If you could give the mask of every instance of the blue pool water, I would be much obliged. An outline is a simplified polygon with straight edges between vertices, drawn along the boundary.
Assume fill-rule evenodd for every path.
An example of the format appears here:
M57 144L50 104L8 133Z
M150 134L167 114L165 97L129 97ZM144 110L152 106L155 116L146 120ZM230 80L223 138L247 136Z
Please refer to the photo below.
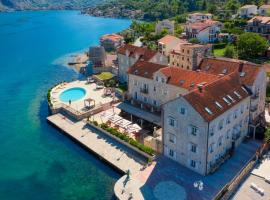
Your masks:
M0 96L1 100L0 109L0 200L107 200L113 198L113 188L115 181L121 176L109 167L84 150L45 121L48 115L47 92L49 88L62 81L70 81L81 77L69 68L56 61L68 54L80 51L98 43L101 34L117 32L129 26L130 21L105 18L98 18L80 15L78 11L28 11L25 12L0 13Z
M71 102L79 100L83 98L86 94L86 93L85 89L77 87L73 88L71 88L64 91L60 94L60 100L63 102L67 102L71 101Z

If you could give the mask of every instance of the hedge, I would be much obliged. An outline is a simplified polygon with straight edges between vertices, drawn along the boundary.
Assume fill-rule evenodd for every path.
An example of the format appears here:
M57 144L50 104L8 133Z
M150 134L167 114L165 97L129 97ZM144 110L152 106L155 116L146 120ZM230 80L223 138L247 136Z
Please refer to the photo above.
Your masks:
M103 123L101 125L100 123L100 128L101 128L106 131L115 136L126 142L142 151L148 154L149 155L153 156L154 154L154 150L151 148L146 146L141 143L140 143L132 138L118 131L117 129L109 127L107 124Z

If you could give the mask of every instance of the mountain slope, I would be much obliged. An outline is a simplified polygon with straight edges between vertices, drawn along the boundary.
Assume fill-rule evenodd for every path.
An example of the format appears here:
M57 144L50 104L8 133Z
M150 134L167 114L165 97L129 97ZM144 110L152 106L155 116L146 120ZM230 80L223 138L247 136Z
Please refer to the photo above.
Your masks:
M86 7L93 6L103 2L103 0L0 0L0 10L25 10L32 9L30 10L47 9L80 9Z

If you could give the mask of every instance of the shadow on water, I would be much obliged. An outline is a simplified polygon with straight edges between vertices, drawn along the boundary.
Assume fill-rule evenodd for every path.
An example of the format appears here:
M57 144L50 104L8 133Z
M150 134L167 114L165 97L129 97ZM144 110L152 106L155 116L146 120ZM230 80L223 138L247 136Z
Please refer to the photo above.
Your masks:
M50 191L54 191L55 189L54 190L55 185L53 185L49 182L45 182L39 179L37 174L33 174L29 176L21 179L4 180L0 181L0 189L1 199L14 199L27 200L32 199L39 200L58 199L58 194L55 192L47 192Z

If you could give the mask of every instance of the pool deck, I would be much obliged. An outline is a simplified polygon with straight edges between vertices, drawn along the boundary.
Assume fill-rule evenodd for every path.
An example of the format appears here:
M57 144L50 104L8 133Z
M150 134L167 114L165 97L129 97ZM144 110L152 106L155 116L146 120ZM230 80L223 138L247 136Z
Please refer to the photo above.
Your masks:
M64 104L80 112L82 112L86 109L84 104L84 100L88 98L95 100L96 107L97 106L103 104L109 103L114 99L111 96L103 97L103 89L96 89L96 85L95 83L87 84L87 81L80 81L78 80L54 87L51 92L51 96L53 107L56 107L62 105L60 104ZM86 95L82 98L76 101L73 101L70 106L68 102L63 102L60 100L60 96L62 92L68 89L74 88L76 87L85 89L86 93Z
M79 121L75 121L61 114L55 114L47 118L48 122L58 128L73 139L73 140L77 142L81 145L86 149L90 151L96 155L101 159L108 163L116 169L123 174L128 170L130 170L131 174L136 173L142 168L145 163L144 158L137 153L120 143L101 132L94 129L83 120Z

